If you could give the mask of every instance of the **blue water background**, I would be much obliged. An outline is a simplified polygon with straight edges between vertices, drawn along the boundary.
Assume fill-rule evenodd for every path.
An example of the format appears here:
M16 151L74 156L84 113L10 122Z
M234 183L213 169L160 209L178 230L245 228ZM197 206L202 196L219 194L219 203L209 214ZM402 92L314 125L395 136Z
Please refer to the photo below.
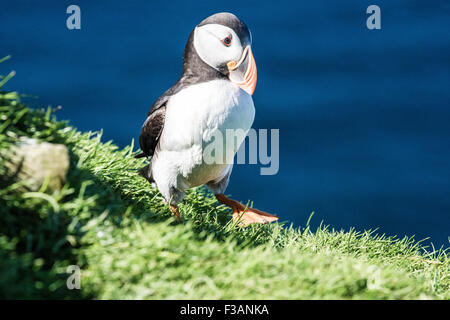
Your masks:
M204 18L216 12L230 11L242 18L252 30L253 48L258 67L258 84L254 97L257 111L254 128L280 128L280 171L274 176L259 176L260 165L236 165L227 193L242 201L253 200L255 207L274 213L297 226L305 224L311 212L315 211L311 226L316 227L322 220L337 229L354 227L358 230L379 228L377 232L392 235L416 235L417 239L429 237L436 246L449 246L450 211L450 1L234 1L172 1L4 1L0 11L0 56L12 55L12 59L0 65L0 75L15 69L17 75L5 88L38 96L25 101L34 106L52 105L64 107L57 114L59 119L70 119L72 125L82 130L103 130L103 137L123 147L138 138L141 125L150 106L179 77L184 46L190 31ZM82 15L82 30L72 32L66 28L66 7L71 4L79 4ZM366 29L366 7L374 3L381 7L382 30Z

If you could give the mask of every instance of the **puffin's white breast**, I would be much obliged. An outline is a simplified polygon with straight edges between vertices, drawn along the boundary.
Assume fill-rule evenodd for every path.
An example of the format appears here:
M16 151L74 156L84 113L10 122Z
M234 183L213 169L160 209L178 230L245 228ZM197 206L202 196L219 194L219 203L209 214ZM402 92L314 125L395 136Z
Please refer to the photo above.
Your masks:
M227 80L215 80L187 87L172 97L167 104L164 127L161 137L160 148L156 161L153 165L153 173L156 180L164 174L168 180L179 179L178 184L185 184L185 186L177 186L183 189L203 184L221 176L229 164L225 163L220 164L206 164L202 158L203 147L212 142L218 130L225 139L227 129L240 129L247 133L253 123L255 112L252 97L247 93L234 84ZM234 155L242 141L238 141L236 145L227 143L226 148L233 148L230 152ZM175 173L179 177L172 177Z

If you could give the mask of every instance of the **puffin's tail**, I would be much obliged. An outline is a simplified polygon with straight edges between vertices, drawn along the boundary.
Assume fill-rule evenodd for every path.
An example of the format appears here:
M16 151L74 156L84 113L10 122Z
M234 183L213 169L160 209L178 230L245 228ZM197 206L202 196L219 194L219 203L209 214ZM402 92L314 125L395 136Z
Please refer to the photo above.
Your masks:
M138 171L140 175L146 179L149 183L153 183L155 182L152 175L151 165L151 161L149 164L142 168Z

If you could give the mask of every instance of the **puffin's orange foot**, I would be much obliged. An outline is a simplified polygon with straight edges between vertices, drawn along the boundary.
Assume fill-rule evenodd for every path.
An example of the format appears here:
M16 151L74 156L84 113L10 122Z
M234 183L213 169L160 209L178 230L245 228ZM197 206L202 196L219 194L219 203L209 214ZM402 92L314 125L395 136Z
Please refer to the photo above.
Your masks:
M174 205L170 205L170 209L172 213L176 218L177 222L180 223L181 221L180 214L178 208L178 206Z
M275 221L279 219L277 216L252 208L248 208L239 202L235 200L227 198L224 194L220 194L215 196L219 202L232 208L233 212L233 221L244 227L250 224L254 223L258 223L263 224Z
M244 211L234 211L233 214L233 221L237 222L240 226L246 227L250 224L257 223L263 224L275 221L279 219L277 216L255 209L251 208L248 208Z

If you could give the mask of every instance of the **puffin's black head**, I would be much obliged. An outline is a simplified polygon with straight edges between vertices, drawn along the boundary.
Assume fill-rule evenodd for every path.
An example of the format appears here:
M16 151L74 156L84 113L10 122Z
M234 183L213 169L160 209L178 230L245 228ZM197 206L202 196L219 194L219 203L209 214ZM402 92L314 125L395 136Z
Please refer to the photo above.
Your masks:
M190 69L201 68L206 64L208 68L212 68L221 75L229 78L229 80L238 85L248 93L252 95L256 87L257 73L256 66L251 47L252 40L250 31L244 23L234 15L230 13L217 13L205 19L193 30L186 46L183 66L184 72Z

